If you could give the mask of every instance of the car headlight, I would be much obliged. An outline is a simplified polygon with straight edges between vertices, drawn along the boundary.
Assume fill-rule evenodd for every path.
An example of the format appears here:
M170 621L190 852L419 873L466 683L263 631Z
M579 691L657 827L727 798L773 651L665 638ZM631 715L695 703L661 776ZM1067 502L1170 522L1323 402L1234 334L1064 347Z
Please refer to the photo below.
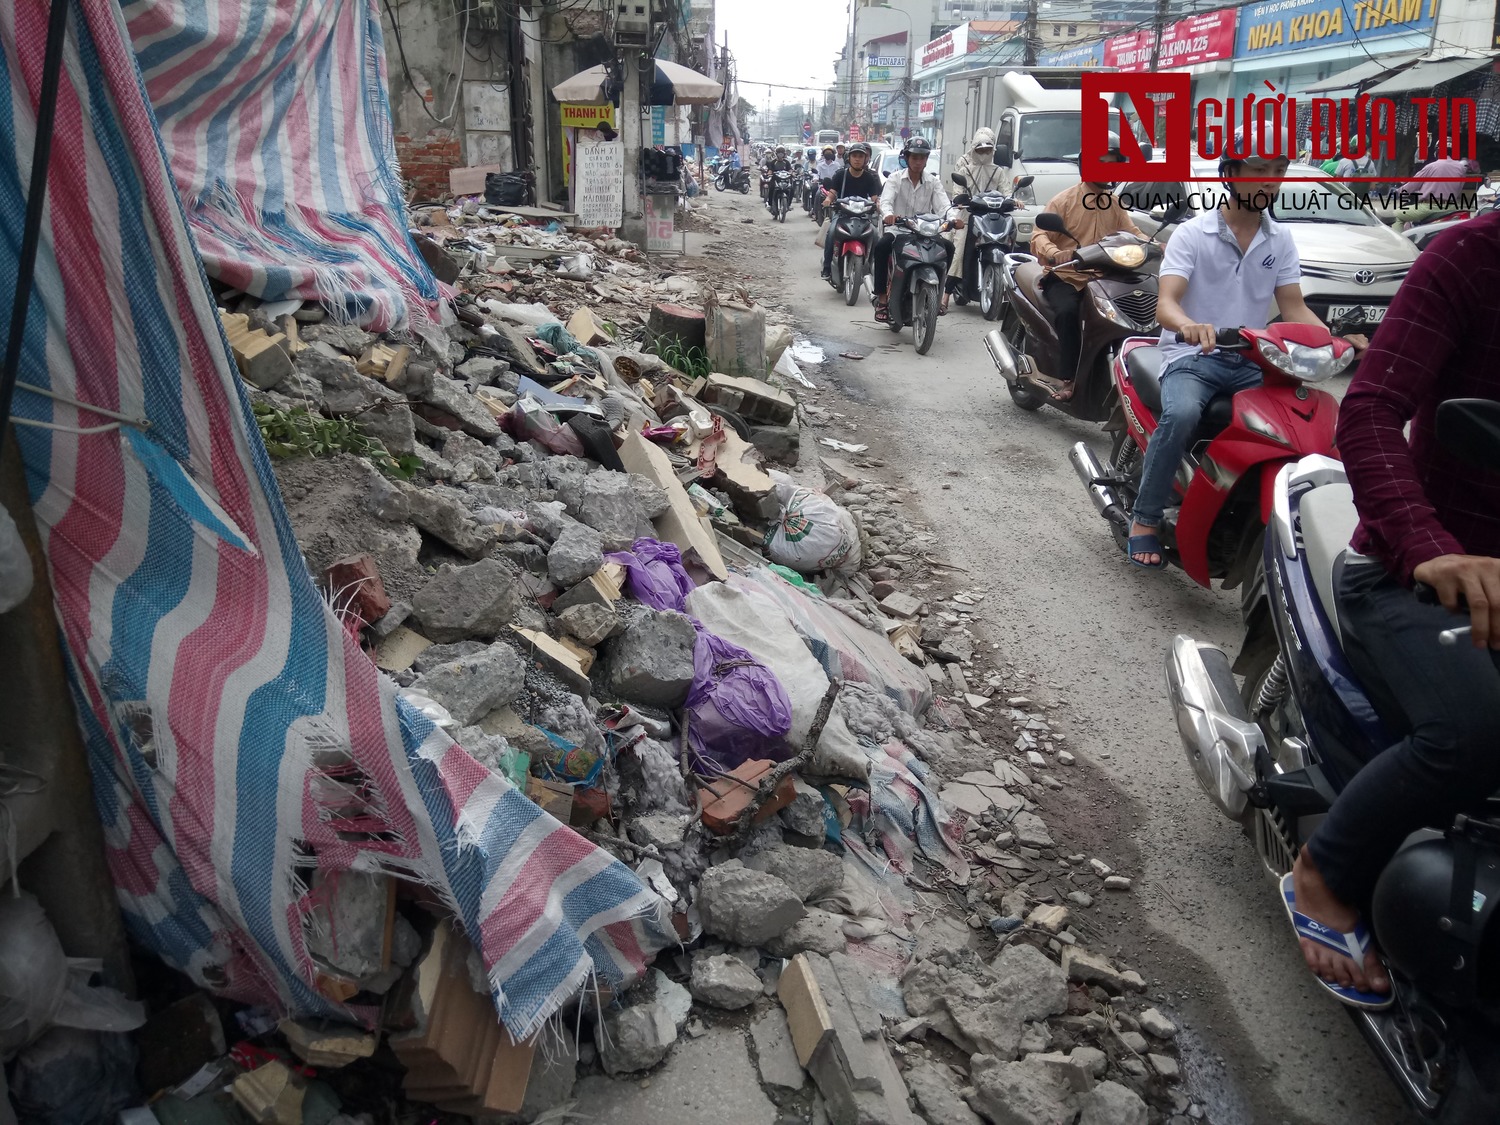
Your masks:
M1330 378L1344 370L1352 361L1354 353L1352 348L1345 351L1344 356L1336 356L1332 343L1316 347L1290 343L1284 351L1272 341L1263 339L1258 342L1260 354L1283 372L1303 382L1319 382Z
M1141 265L1146 259L1146 251L1140 246L1125 245L1106 248L1106 253L1114 264L1123 268L1132 269Z

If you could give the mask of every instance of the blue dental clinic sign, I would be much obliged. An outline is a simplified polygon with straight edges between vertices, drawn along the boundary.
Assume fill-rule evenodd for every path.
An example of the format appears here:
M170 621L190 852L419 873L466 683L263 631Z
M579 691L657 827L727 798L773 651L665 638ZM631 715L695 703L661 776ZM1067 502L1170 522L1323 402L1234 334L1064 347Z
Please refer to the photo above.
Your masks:
M1104 43L1102 39L1094 42L1042 53L1039 58L1039 64L1046 66L1083 67L1102 66L1104 57Z
M1240 8L1235 55L1238 60L1345 44L1363 43L1432 29L1436 21L1439 0L1267 0Z

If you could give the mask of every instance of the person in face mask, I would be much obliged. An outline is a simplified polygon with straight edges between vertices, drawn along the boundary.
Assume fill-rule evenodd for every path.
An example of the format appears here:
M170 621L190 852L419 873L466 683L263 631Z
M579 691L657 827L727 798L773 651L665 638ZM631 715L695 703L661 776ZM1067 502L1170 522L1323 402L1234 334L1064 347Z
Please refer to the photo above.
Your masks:
M1166 565L1158 532L1175 475L1209 401L1218 393L1234 393L1261 383L1260 367L1241 352L1216 349L1216 334L1221 328L1265 327L1272 298L1284 322L1322 325L1302 297L1298 254L1291 234L1268 213L1290 165L1287 157L1263 158L1255 154L1231 159L1226 152L1218 168L1226 190L1221 203L1173 230L1160 267L1157 319L1161 327L1161 415L1146 452L1127 548L1128 560L1135 566L1158 570ZM1346 339L1361 352L1369 341L1353 334ZM1237 152L1254 153L1247 139L1242 137Z
M975 133L968 149L954 166L953 173L963 175L967 181L967 187L961 186L956 181L950 181L950 197L965 194L972 195L994 190L1001 190L1003 185L1003 169L994 162L995 143L993 130L981 126ZM954 234L955 251L945 286L944 308L950 294L961 293L967 229L961 229Z
M1053 313L1058 334L1061 371L1046 373L1055 401L1071 400L1081 344L1081 293L1093 276L1089 273L1059 266L1073 259L1080 246L1093 244L1110 235L1123 231L1145 238L1113 191L1116 182L1083 182L1056 195L1044 210L1057 214L1073 237L1036 228L1030 243L1030 251L1047 270L1040 289ZM1117 162L1124 161L1117 134L1110 133L1106 159Z

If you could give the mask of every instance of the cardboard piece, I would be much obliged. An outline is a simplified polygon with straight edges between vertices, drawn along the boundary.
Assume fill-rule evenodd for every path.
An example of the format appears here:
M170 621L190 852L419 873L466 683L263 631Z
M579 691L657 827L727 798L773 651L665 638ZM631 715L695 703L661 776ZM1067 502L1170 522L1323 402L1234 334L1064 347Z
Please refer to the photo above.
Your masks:
M501 173L506 170L499 164L490 164L449 169L450 192L455 196L480 195L485 191L486 176L491 173Z
M566 323L567 331L585 346L611 345L614 340L595 319L587 306L580 306L572 315Z
M531 1066L533 1045L516 1043L498 1019L492 997L472 990L467 967L469 942L455 931L446 919L435 929L431 945L412 972L407 1000L415 1026L412 1030L390 1035L388 1041L406 1070L404 1087L413 1100L428 1101L447 1111L469 1115L518 1112L523 1102Z
M569 823L573 800L573 786L532 776L527 777L526 796L546 812L562 823Z
M631 428L618 452L627 471L649 478L665 491L671 504L668 511L653 521L659 539L674 543L681 551L685 561L693 562L721 581L727 579L728 575L710 523L698 515L686 491L676 477L666 453Z
M434 643L405 625L396 628L380 642L375 654L375 664L382 670L393 673L408 670L418 655Z
M562 642L540 632L513 625L510 629L523 641L525 654L538 662L584 699L589 698L591 687L587 672L592 663L592 653L587 666Z

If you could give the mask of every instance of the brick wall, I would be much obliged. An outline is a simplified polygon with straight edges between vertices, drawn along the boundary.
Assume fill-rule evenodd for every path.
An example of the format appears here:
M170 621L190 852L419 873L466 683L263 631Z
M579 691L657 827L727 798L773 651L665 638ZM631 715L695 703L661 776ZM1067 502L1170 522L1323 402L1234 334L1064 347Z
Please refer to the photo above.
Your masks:
M431 132L414 138L404 133L398 133L395 138L395 148L401 176L418 200L438 199L449 194L449 170L464 165L459 138L451 129L435 129Z

